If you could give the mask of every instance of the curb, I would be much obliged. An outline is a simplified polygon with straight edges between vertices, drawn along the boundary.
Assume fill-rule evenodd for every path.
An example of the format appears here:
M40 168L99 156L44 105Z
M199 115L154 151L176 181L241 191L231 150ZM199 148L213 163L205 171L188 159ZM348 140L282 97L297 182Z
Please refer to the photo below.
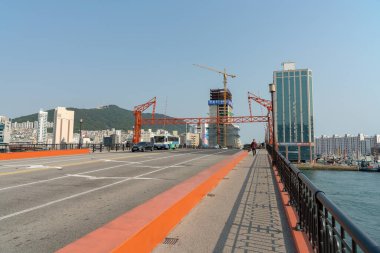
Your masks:
M203 197L215 187L223 177L242 160L249 154L244 151L240 151L231 158L225 159L203 171L153 198L101 227L59 250L56 252L63 253L89 252L96 253L113 252L117 253L122 252L151 252L166 236L200 201Z
M0 160L7 160L20 159L33 158L46 157L55 156L74 155L83 154L87 154L91 151L88 149L73 149L69 150L56 150L42 151L22 152L16 152L6 153L0 154Z
M290 200L288 193L283 191L284 187L284 186L280 181L280 176L279 176L277 168L275 166L271 166L273 170L275 178L277 188L281 196L282 203L284 208L288 224L290 228L294 243L298 253L312 253L314 252L310 243L309 243L307 235L301 231L297 231L295 228L297 224L298 216L295 209L291 206L288 204ZM271 164L272 161L269 155L268 156Z

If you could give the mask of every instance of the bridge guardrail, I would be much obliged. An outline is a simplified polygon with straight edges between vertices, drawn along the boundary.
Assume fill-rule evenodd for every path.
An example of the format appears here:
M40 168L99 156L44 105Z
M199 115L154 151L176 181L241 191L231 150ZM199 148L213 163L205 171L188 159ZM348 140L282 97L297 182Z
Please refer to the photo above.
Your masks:
M363 231L354 224L351 219L318 188L294 165L290 163L287 159L269 145L267 145L267 149L272 159L273 163L277 168L281 181L284 185L284 190L288 192L290 200L289 204L296 209L298 216L298 221L296 229L303 230L306 234L315 252L321 253L328 252L353 252L380 253L380 246Z
M74 149L89 148L89 145L81 144L69 144L65 143L59 144L41 144L19 143L10 143L8 144L0 144L0 153L13 152L17 152L38 151L59 150L69 150Z
M67 143L59 144L41 144L19 143L12 143L8 144L0 144L0 153L15 152L39 151L56 150L63 150L78 149L89 148L93 152L104 152L117 151L115 152L122 151L126 151L130 150L133 145L132 143L114 144L110 145L102 144L103 143L97 144L65 144ZM192 149L198 148L200 147L190 145L186 146L182 145L179 145L179 149L189 148Z

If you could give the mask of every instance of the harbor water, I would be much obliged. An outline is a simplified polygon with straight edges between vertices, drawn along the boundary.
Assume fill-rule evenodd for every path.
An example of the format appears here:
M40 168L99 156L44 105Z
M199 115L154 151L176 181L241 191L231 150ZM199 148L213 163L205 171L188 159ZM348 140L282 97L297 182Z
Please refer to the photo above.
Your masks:
M304 170L304 174L337 205L364 231L374 240L380 245L380 172L339 171Z

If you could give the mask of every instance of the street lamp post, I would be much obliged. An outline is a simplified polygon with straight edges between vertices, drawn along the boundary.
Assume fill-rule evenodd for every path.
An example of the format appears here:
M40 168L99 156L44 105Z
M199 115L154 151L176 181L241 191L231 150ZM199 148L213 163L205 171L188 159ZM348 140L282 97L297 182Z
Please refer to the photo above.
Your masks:
M275 120L276 110L274 104L274 94L276 91L276 85L272 83L270 84L269 85L269 92L271 93L272 111L272 120L273 136L272 135L273 142L273 146L274 150L277 150L276 133L276 129Z
M82 126L83 120L81 117L80 122L80 127L79 125L80 131L79 145L79 149L81 149L82 145Z

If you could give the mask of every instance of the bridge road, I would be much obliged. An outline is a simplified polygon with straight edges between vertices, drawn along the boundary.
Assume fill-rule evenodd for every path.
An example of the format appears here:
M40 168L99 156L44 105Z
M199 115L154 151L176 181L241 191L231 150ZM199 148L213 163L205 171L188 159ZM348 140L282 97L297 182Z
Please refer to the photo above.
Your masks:
M229 180L224 180L185 217L171 232L163 242L157 246L153 253L174 253L179 252L196 253L245 252L269 252L292 253L296 251L290 229L288 225L278 191L275 185L274 173L269 162L267 152L259 149L257 154L253 159L252 155L248 156L242 161L225 177Z
M99 153L86 155L6 161L0 161L0 252L53 252L83 236L146 201L225 158L235 154L236 150L180 150L176 151L159 151L140 153L125 152L121 153Z

